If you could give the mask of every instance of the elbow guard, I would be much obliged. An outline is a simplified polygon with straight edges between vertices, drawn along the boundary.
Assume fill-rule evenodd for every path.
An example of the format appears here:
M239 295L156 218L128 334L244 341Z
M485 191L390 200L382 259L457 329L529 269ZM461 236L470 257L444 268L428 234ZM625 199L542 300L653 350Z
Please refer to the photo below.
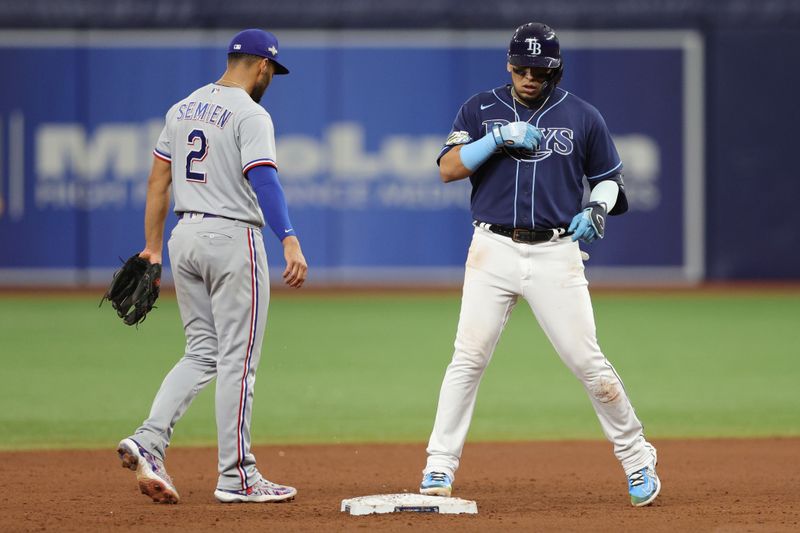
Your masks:
M619 190L616 202L613 208L607 213L610 216L622 215L628 211L629 207L626 195L622 174L616 174L600 180L588 182L591 190L601 182L609 180L617 183Z

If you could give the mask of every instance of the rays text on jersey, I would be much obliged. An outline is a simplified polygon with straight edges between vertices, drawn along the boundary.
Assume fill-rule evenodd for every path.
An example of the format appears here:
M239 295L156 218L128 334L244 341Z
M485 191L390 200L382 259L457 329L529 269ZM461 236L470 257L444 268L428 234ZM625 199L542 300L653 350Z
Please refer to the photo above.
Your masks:
M543 135L542 145L535 151L503 147L504 151L515 160L523 162L536 162L541 161L549 157L554 153L560 155L567 156L571 154L574 148L574 133L572 129L559 127L552 127L548 128L540 128ZM491 119L483 122L484 129L488 134L494 124L504 125L510 123L506 120L502 119Z

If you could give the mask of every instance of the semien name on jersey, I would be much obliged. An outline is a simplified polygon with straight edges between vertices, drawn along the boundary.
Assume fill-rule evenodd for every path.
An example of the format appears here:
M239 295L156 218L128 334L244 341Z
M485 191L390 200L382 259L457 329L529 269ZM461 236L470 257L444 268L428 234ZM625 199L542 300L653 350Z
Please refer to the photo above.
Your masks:
M191 101L181 105L178 109L177 120L192 120L211 124L223 129L233 113L222 106L198 101Z

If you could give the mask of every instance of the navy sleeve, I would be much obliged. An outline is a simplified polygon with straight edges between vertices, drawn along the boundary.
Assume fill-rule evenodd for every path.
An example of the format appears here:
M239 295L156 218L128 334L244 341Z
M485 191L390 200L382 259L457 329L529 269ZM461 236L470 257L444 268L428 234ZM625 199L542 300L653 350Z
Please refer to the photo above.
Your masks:
M477 97L473 97L462 105L454 121L450 132L437 158L437 166L444 155L456 146L470 143L478 139L483 136L478 124L476 105L477 107Z
M270 166L257 166L250 169L247 173L247 177L257 197L259 205L269 226L273 232L281 241L287 237L296 234L289 219L288 210L283 190L278 179L277 170Z
M606 179L612 179L622 171L622 163L617 151L610 133L602 116L596 109L592 108L588 116L586 153L584 163L584 173L591 184Z

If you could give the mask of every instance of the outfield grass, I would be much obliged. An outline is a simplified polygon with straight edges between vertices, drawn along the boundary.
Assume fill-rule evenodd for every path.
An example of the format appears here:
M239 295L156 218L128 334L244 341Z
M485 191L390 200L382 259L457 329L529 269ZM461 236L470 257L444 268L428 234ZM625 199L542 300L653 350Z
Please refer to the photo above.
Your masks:
M277 296L273 301L256 391L253 436L256 443L281 442L426 441L432 424L439 386L451 354L460 298L456 294L412 296ZM639 294L598 294L594 300L601 346L621 375L649 437L772 436L800 435L800 295L741 294L692 296L686 293ZM122 325L108 306L98 310L96 297L4 297L0 297L0 330L3 385L0 389L0 448L109 447L128 434L143 420L162 378L182 353L183 337L175 299L166 296L139 330ZM585 392L558 359L523 302L516 309L483 381L470 440L603 438ZM174 444L216 444L212 385L199 396L176 430Z

